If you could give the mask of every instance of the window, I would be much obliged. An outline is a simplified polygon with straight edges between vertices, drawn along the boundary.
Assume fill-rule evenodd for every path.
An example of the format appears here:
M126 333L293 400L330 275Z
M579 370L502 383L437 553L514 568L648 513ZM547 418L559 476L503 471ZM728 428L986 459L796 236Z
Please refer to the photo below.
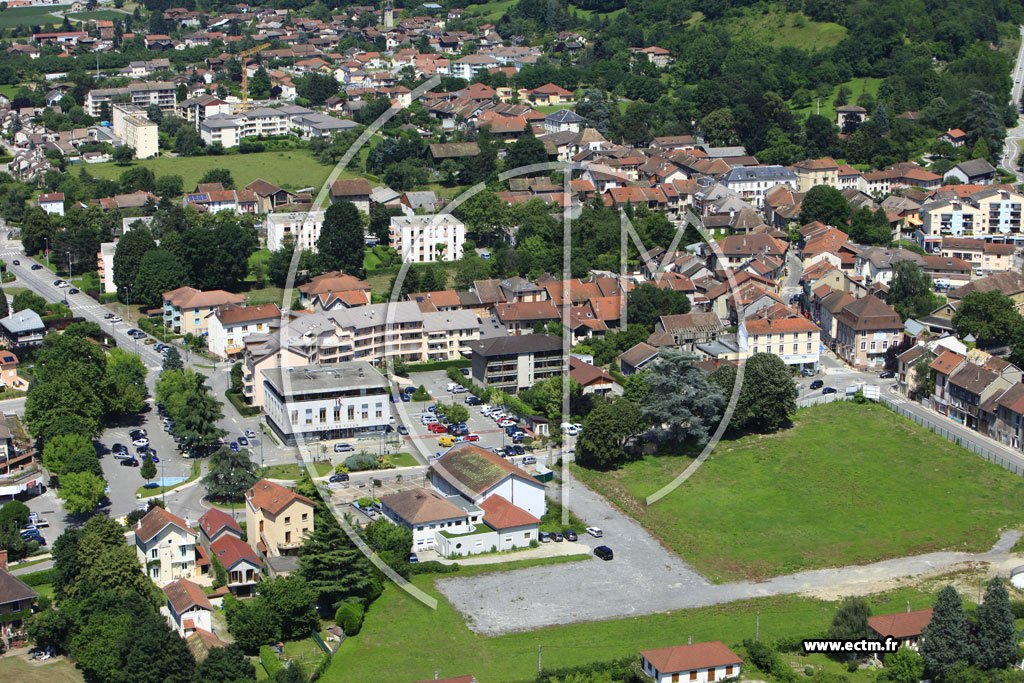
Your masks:
M866 343L865 341L861 341L861 347L860 345L861 350L866 350Z
M302 521L307 521L308 519L308 513L302 513L301 518Z
M792 351L793 353L797 353L798 351L798 344L794 343L793 346Z
M733 673L733 668L735 668L731 665L728 665L725 672L726 676L731 676Z
M284 519L284 523L287 525L290 524L290 516L286 516Z
M260 520L259 523L259 531L262 532L264 531L264 520Z
M158 550L159 549L155 548L151 550L151 558L153 559L157 559L158 557Z
M188 546L182 545L180 546L179 547L179 554L182 558L186 556L186 551L187 547Z
M285 543L290 543L291 541L291 531L286 531L285 534Z
M310 408L305 410L305 425L311 425L313 420L312 413L312 409Z
M697 680L697 671L691 671L690 674L689 680L693 681Z
M326 421L326 414L327 412L325 407L321 407L319 411L319 420L321 424L325 423Z
M355 408L353 405L349 405L347 413L349 421L353 421L355 418Z
M293 410L292 412L291 410L291 421L292 425L296 425L298 422L298 412L297 410Z
M708 675L707 679L709 683L711 683L716 680L715 677L715 673L716 675L715 669L708 669Z
M806 345L806 350L807 352L811 352L812 348L812 345L809 341Z
M375 417L377 418L381 418L382 416L382 403L376 403L375 410Z
M877 342L873 341L871 343L871 349L872 351L876 350L876 343Z
M340 406L336 405L334 406L333 415L333 420L335 423L340 422Z

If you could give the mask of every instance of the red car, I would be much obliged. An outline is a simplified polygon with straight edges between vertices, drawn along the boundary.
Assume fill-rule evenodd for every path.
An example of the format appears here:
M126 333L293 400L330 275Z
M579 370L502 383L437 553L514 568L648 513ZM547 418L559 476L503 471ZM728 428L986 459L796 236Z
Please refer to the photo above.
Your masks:
M428 425L429 432L430 431L433 433L446 433L446 428L438 423L432 423Z
M479 435L475 434L469 434L464 437L464 441L477 441L480 439Z

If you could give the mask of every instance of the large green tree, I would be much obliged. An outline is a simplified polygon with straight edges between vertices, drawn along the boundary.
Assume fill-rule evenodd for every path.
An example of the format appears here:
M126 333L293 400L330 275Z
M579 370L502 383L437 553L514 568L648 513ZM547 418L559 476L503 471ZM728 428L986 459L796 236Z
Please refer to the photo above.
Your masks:
M541 164L548 161L548 156L543 143L534 135L531 127L527 125L526 131L509 147L505 161L505 166L507 170L517 169L536 164Z
M363 222L355 205L350 202L337 202L329 207L325 213L324 219L317 245L324 271L339 270L346 274L362 278L365 243L363 233Z
M846 598L839 607L827 632L828 639L849 640L866 639L872 637L873 633L868 626L868 619L870 615L870 607L867 601L861 597Z
M939 299L933 292L931 278L921 270L920 266L914 261L907 259L896 262L893 267L893 275L888 296L888 302L901 316L904 320L928 315L939 306Z
M931 622L924 628L919 649L924 662L926 674L934 678L940 678L957 663L970 663L975 658L969 634L969 625L964 611L961 597L952 586L948 585L938 593Z
M640 411L656 430L673 441L680 442L690 439L701 444L705 443L725 404L725 396L718 387L707 382L703 371L695 366L696 355L664 348L657 359L648 365L645 375L648 391L640 405Z
M289 575L260 583L260 597L267 602L279 617L281 626L281 637L286 640L303 639L319 628L319 619L313 605L318 593L301 575Z
M147 368L139 356L118 348L110 350L107 360L106 376L110 389L107 395L109 411L114 414L125 415L137 414L144 409L148 392L146 381Z
M629 292L627 311L630 323L641 325L648 330L653 330L655 324L661 316L690 313L691 303L689 297L685 294L667 287L660 288L650 283L643 283Z
M850 218L850 206L844 195L836 188L826 185L817 185L808 190L801 204L800 223L805 224L816 221L833 226L844 226Z
M1017 649L1018 635L1007 589L1001 578L995 577L987 583L983 601L977 610L977 625L974 637L975 643L976 664L983 669L1003 669L1015 660Z
M907 647L902 647L893 653L887 653L884 657L885 670L888 675L888 679L894 683L919 683L924 676L924 664L921 655Z
M15 294L12 300L13 312L18 312L29 309L32 310L41 316L46 314L49 307L47 301L31 290L26 289Z
M93 461L97 461L97 453L90 439L78 434L68 434L55 437L46 441L43 451L43 464L52 474L59 475L63 473L68 462L78 461L78 456L89 456Z
M225 647L218 647L210 650L205 660L197 665L197 679L203 683L237 683L241 681L255 680L256 675L254 666L245 655L243 649L236 644L233 643Z
M797 411L794 394L795 386L790 371L781 358L773 354L760 353L752 356L745 363L743 384L729 425L729 429L765 432L774 431L788 423L790 416ZM728 400L734 389L737 371L731 364L724 364L708 375L708 381L721 389Z
M95 512L97 506L104 497L107 484L103 478L92 472L79 472L62 475L60 487L57 492L57 497L63 500L64 509L73 514L85 514Z
M132 300L144 306L151 307L156 307L160 305L164 293L185 285L187 281L186 269L179 259L165 249L154 249L144 254L137 271L132 290Z
M248 449L243 448L236 452L226 446L222 446L211 455L208 472L203 479L203 483L210 497L215 500L225 502L231 500L238 502L242 501L246 490L253 486L258 479L257 468L251 459L251 455Z
M1015 310L1013 301L998 291L994 290L983 292L971 292L964 297L952 318L952 324L961 338L973 335L979 347L1010 343L1021 335L1022 318Z
M369 561L343 532L331 514L317 512L315 521L314 530L305 540L299 551L299 571L316 593L316 601L322 609L334 609L341 602L348 599L358 599L370 602L380 594L382 586Z
M612 401L600 401L584 419L582 431L577 442L577 462L582 466L594 469L605 469L622 465L630 459L630 453L627 449L630 442L643 431L646 425L643 415L635 403L624 397L620 397Z
M113 278L119 294L124 300L128 301L129 291L135 284L137 275L144 256L148 252L158 248L148 228L141 226L136 226L121 237L116 246L113 261ZM133 295L131 300L137 300Z

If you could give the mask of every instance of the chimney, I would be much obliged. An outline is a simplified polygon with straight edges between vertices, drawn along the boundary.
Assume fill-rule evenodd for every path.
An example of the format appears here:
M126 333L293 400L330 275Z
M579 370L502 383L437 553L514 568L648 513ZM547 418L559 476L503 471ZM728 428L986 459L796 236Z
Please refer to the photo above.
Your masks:
M8 552L5 548L4 550L0 550L0 570L7 570L7 556Z

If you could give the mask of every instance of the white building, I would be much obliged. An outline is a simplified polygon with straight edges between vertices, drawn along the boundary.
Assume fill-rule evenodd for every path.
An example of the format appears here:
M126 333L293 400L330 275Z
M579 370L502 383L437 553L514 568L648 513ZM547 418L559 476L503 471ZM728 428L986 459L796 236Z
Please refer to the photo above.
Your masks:
M236 147L243 138L261 136L266 137L281 136L289 134L291 126L289 114L278 109L263 107L249 110L243 113L235 115L217 114L206 118L199 123L199 130L202 138L208 145L219 141L224 148Z
M49 214L64 215L64 205L65 197L63 193L49 193L40 195L37 200L38 206Z
M220 358L227 358L241 353L244 349L244 338L250 334L269 333L272 325L281 321L281 311L277 304L269 303L251 306L227 306L219 308L211 317L208 324L208 348L211 353Z
M455 495L446 496L435 490L420 488L416 488L398 493L381 497L382 512L390 521L413 531L413 552L432 549L437 546L436 536L439 530L446 530L450 533L457 534L469 533L484 518L482 509L465 501L461 496Z
M401 254L403 261L418 263L459 260L463 253L463 244L465 240L465 227L463 223L450 214L442 214L418 216L397 216L390 219L390 245Z
M117 242L105 242L100 244L100 249L97 260L98 273L101 285L101 293L116 293L117 289L113 276L113 264L116 247Z
M792 190L796 190L798 185L797 175L791 170L782 166L754 166L750 167L733 167L720 178L720 182L729 189L737 193L745 200L754 204L759 208L763 207L764 198L768 191L780 184L789 186Z
M657 683L677 683L681 681L699 683L710 683L727 679L739 679L743 660L720 641L712 641L682 646L676 646L640 651L642 670Z
M793 315L785 317L774 317L770 315L748 317L740 322L737 332L737 340L741 351L746 358L756 353L771 353L778 356L788 365L811 369L817 369L820 358L820 328L812 322L794 311Z
M391 420L391 403L388 380L371 365L363 360L322 366L314 365L263 370L264 406L267 421L281 440L291 446L302 440L317 441L349 437L384 430Z
M121 104L113 104L112 109L113 129L114 135L122 140L126 146L133 150L136 158L143 159L155 156L159 153L158 125L152 121L148 119L144 109L135 105Z
M198 629L213 632L212 615L213 607L203 590L199 585L186 579L179 579L164 586L163 590L167 601L164 610L171 628L177 632L180 637L186 638Z
M134 528L137 556L147 576L160 586L176 579L192 577L196 573L195 550L198 534L190 528L188 522L168 512L163 508L155 505L137 524Z
M450 450L432 464L429 471L431 486L445 495L460 495L476 505L480 505L493 495L498 495L537 518L543 517L546 509L545 486L529 474L489 450L470 444L464 444Z
M272 213L266 216L267 246L271 251L276 251L282 248L285 237L290 236L294 238L295 249L317 252L317 245L324 218L325 211L317 209L304 212Z

